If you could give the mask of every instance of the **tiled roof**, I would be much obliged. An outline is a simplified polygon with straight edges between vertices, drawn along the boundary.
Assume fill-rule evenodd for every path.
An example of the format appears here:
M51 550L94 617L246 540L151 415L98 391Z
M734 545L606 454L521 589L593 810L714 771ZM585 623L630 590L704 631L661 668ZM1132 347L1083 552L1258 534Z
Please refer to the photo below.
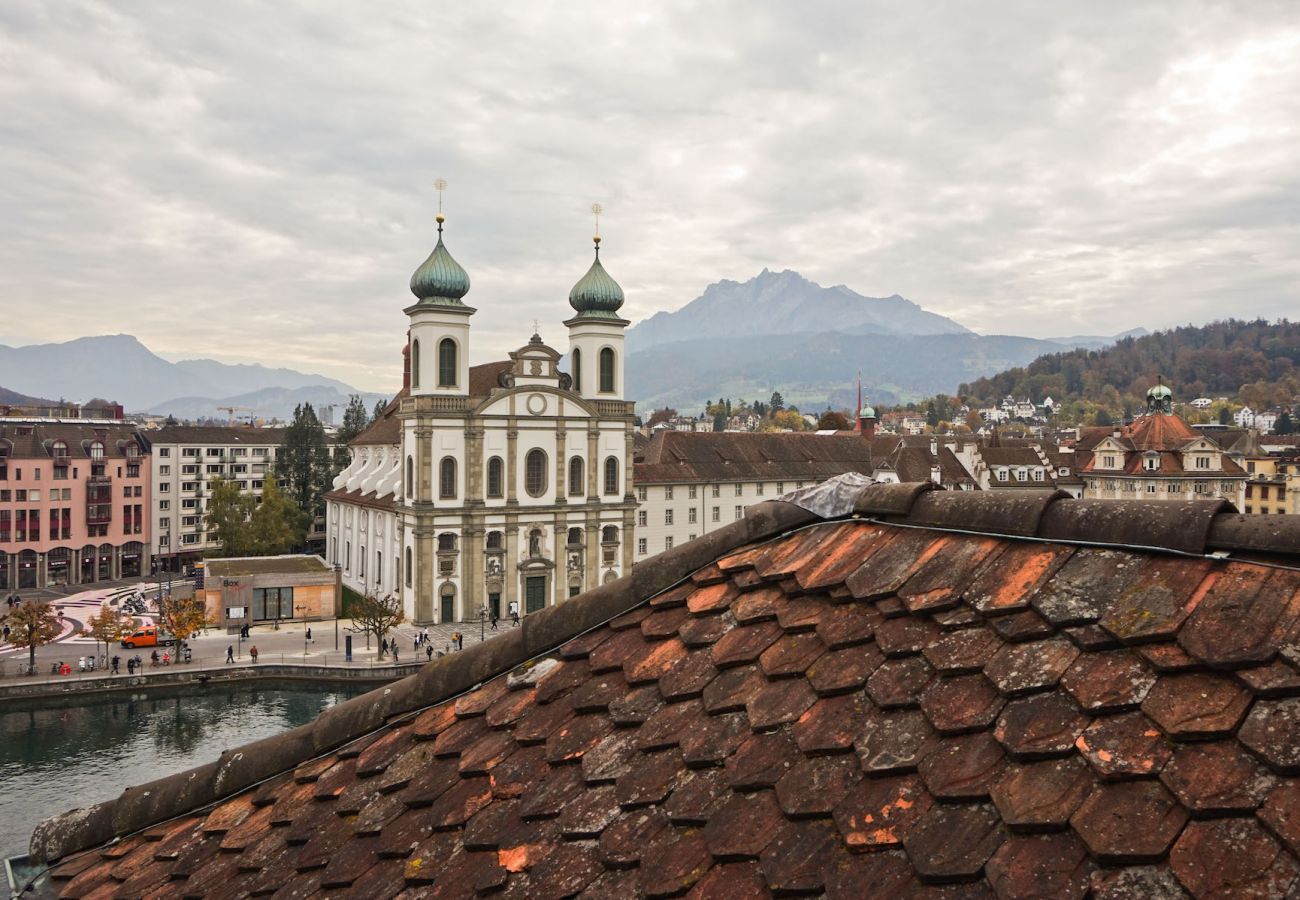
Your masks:
M134 440L142 454L147 452L148 443L134 425L107 425L60 423L0 423L0 440L11 445L10 456L14 459L47 459L51 457L51 446L56 440L66 443L67 456L72 459L90 459L90 445L102 434L105 457L123 459L125 445Z
M988 466L1040 466L1044 465L1040 456L1032 447L1024 446L1008 446L1004 444L981 448L980 455Z
M742 520L638 566L630 576L525 619L523 627L428 665L419 674L326 711L314 724L226 753L214 764L129 791L116 801L43 823L32 840L34 858L60 858L52 873L61 896L303 896L330 889L347 896L653 897L735 897L822 893L831 898L927 896L941 885L957 885L941 896L1072 897L1284 896L1297 884L1300 823L1300 573L1295 566L1300 526L1291 516L1236 516L1229 504L1071 501L1056 493L943 492L906 484L869 486L855 498L855 517L826 521L784 502L759 504ZM1258 554L1275 566L1204 556L1215 550Z
M364 493L359 490L333 489L322 495L324 499L388 511L394 510L397 506L395 494L391 492L380 495L374 492Z
M150 434L151 443L168 445L173 444L202 444L256 446L277 446L284 442L287 428L261 428L230 426L202 426L176 425L163 427Z
M652 436L635 468L634 483L639 484L682 482L781 480L821 480L849 472L868 473L872 471L871 445L859 436L822 435L791 433L680 432L663 431Z
M409 388L403 387L385 407L380 416L355 438L349 445L395 445L401 442L401 423L396 415L401 400L409 395Z
M487 397L493 389L500 388L499 378L503 374L512 370L514 363L510 359L472 366L469 372L469 397Z
M321 556L296 554L265 557L221 558L207 560L205 564L209 575L220 577L235 575L276 574L297 574L331 572L331 567Z

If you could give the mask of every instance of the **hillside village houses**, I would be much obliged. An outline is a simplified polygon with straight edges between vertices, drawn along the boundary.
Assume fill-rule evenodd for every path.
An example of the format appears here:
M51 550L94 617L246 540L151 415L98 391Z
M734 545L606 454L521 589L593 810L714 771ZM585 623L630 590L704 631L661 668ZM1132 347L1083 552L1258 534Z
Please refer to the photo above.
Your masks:
M524 616L630 571L636 501L632 486L634 404L624 399L624 329L629 323L618 315L625 295L600 262L600 237L595 237L595 260L568 295L574 315L563 323L568 331L571 374L559 370L561 353L545 344L537 332L507 360L471 367L469 276L446 249L440 212L436 247L410 278L416 302L404 309L410 319L403 390L380 418L352 444L355 456L327 495L327 559L342 566L344 583L362 593L399 596L406 615L416 623L463 621L491 612L504 617L514 608Z

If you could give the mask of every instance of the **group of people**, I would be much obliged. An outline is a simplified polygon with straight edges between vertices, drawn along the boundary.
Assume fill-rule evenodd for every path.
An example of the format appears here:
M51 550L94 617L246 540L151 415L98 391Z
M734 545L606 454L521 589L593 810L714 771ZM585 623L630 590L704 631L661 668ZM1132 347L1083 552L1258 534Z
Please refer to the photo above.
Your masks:
M235 650L234 645L228 645L225 664L235 664ZM258 660L258 650L256 645L250 645L249 654L252 662L256 664Z

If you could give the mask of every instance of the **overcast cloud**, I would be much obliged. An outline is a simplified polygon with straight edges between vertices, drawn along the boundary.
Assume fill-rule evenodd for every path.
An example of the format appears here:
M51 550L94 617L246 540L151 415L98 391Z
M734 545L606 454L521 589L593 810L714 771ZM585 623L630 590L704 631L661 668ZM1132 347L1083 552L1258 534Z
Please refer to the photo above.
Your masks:
M486 362L525 342L536 318L546 339L563 350L568 290L590 263L591 201L603 202L604 262L626 291L632 320L685 304L718 278L746 280L766 265L880 297L896 292L983 333L1106 333L1239 316L1296 316L1300 279L1300 4L1280 2L901 3L578 3L68 2L0 4L0 341L16 344L128 331L168 358L204 356L317 370L366 389L390 390L398 383L408 277L434 244L435 177L446 177L447 245L472 276L473 359Z

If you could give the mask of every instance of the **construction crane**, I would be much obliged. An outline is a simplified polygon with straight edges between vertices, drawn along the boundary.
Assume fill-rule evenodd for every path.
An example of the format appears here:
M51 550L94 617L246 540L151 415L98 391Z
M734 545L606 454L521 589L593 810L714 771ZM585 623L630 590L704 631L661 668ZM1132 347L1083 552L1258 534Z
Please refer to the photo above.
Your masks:
M234 413L241 411L254 412L253 408L234 406L216 406L218 410L226 411L228 414L228 427L234 425Z

